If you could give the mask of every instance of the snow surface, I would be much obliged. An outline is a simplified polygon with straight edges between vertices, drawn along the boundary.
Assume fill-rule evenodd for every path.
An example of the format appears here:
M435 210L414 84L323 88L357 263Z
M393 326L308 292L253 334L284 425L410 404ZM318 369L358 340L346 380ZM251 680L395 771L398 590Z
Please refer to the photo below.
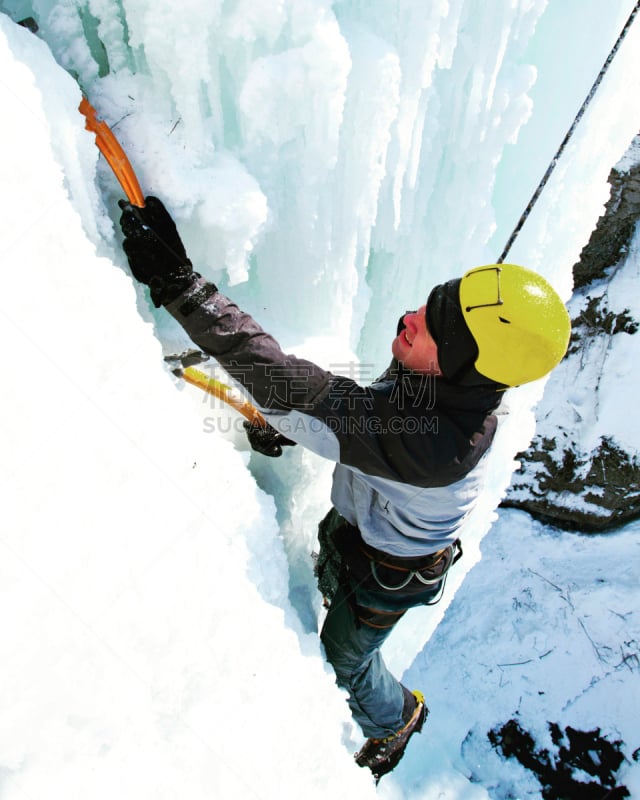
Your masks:
M588 453L598 447L602 436L613 437L618 445L631 455L640 452L640 421L634 413L621 413L619 392L607 391L609 386L632 386L637 349L637 337L622 332L612 336L593 336L584 343L586 352L566 359L549 381L549 394L541 405L540 413L545 419L539 430L539 434L567 425L572 441L581 452ZM640 319L640 298L635 290L640 272L640 239L636 233L625 256L609 270L607 277L589 288L588 298L585 291L576 292L570 305L570 312L575 320L585 308L589 298L601 298L603 310L619 316L626 312L634 320ZM554 403L548 401L555 394L563 399Z
M515 225L522 203L505 201L505 184L530 194L567 126L554 111L557 100L576 110L633 5L530 0L371 3L311 1L207 2L0 2L13 20L34 13L48 45L0 14L3 288L0 300L0 335L8 354L2 397L2 513L0 574L0 794L4 798L374 797L373 781L350 758L360 741L315 635L321 610L309 563L317 521L327 508L331 466L298 448L274 463L248 453L238 420L173 379L161 358L189 342L130 280L115 225L119 192L76 111L81 95L71 70L125 145L146 191L166 199L197 268L227 289L289 348L370 380L386 364L397 315L421 302L430 285L497 256L492 234ZM441 606L408 613L385 647L385 656L407 683L424 688L432 714L401 765L376 791L387 798L539 797L540 787L528 772L490 751L485 733L515 714L545 742L547 720L624 738L628 758L619 779L640 796L634 703L638 695L638 597L634 526L606 539L561 535L513 512L503 513L487 535L518 452L534 434L532 407L543 389L538 385L510 392L491 464L490 481ZM606 177L640 127L640 24L636 24L510 257L542 271L568 298L571 269L607 198ZM557 26L568 32L579 63L558 71Z
M600 328L583 323L578 329L579 342L548 379L545 394L536 409L538 442L547 442L547 452L559 467L569 450L575 456L574 469L581 496L569 490L545 486L545 502L606 519L610 511L599 503L606 490L592 482L589 472L600 460L602 444L620 449L631 463L636 462L640 456L640 422L634 408L625 408L628 388L633 386L640 339L630 332L640 317L640 299L636 290L640 269L640 237L637 230L617 263L609 265L604 276L575 291L568 305L572 320L589 319L588 307L597 300L600 316L628 320L625 329L608 328L600 321ZM542 463L529 459L525 465L526 479L520 473L509 491L509 500L526 500L532 498L531 483L539 487L545 470ZM637 135L615 168L619 174L640 163L640 135ZM609 483L613 488L620 478L611 477ZM616 488L629 492L633 487L625 485Z

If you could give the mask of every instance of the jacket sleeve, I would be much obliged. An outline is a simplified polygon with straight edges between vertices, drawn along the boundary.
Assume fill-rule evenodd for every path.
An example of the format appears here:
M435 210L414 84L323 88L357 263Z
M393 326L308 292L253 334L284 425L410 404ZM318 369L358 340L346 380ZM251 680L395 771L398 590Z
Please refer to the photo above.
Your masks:
M242 384L258 405L263 409L286 412L293 410L307 412L311 410L318 396L328 391L331 375L314 363L283 352L276 340L262 329L256 321L228 298L200 279L188 291L166 308L182 326L195 344L218 361L232 377Z
M216 359L249 393L273 425L287 436L321 455L368 474L418 486L443 486L460 479L475 466L490 444L496 426L489 423L472 439L461 431L444 412L433 414L420 405L399 402L388 384L384 389L361 386L349 378L335 375L314 363L283 352L278 342L228 298L200 279L188 291L167 307L196 345ZM280 423L287 420L286 430Z

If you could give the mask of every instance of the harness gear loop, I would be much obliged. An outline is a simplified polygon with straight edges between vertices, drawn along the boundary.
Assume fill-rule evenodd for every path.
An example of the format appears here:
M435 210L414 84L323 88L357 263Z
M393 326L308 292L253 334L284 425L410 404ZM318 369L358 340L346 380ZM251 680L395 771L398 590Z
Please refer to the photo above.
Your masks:
M371 574L378 585L386 591L392 592L404 589L414 578L426 586L434 586L444 582L450 569L461 557L463 553L460 541L456 540L452 545L434 554L435 559L419 569L408 569L395 565L378 562L373 558L369 559ZM400 584L392 586L387 584L380 577L378 571L378 565L391 569L407 573ZM436 577L426 577L422 571L432 571L443 560L448 561Z

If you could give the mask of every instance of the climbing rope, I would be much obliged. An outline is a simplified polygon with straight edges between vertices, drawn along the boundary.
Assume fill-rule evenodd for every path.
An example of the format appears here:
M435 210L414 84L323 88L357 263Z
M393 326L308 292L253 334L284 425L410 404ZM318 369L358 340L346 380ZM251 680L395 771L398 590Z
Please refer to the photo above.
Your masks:
M596 92L633 22L640 8L640 0L638 0L598 75L593 85L556 153L550 163L544 175L510 236L500 257L496 263L503 263L505 259L545 186L563 152Z

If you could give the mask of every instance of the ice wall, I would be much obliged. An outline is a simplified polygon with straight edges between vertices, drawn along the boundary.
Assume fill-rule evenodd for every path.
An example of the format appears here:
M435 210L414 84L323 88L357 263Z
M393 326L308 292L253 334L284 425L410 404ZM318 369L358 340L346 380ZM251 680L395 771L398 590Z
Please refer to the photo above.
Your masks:
M498 173L500 212L513 223L521 210L505 203L503 161L513 151L520 154L506 181L530 184L529 152L517 149L519 133L534 125L540 149L552 153L557 145L556 94L576 109L582 101L586 69L558 69L557 39L538 25L550 9L543 0L517 2L460 0L427 4L312 0L280 2L193 3L81 0L4 0L1 6L15 18L33 13L58 62L74 75L125 144L146 191L163 196L175 216L196 267L229 291L287 346L312 355L327 366L369 381L385 366L397 315L423 301L430 285L497 256L491 236L497 224L491 198ZM568 295L571 267L606 199L606 174L637 130L637 100L625 88L625 77L638 72L636 30L614 64L608 81L513 251L513 259L541 270ZM278 498L279 518L294 561L307 559L320 502L308 486L326 487L329 468L296 453L291 467L255 465L256 476ZM553 30L574 31L577 50L595 53L589 66L594 78L632 3L612 14L594 1L586 28L584 7L572 3L562 12L555 3ZM513 452L526 446L534 428L529 409L541 391L538 386L513 395L504 443L495 449L495 479L483 513L493 510L511 475ZM153 322L166 351L189 344L165 316L148 307L139 294L140 311ZM109 212L115 217L119 189L101 161L97 175ZM548 91L534 107L531 96L539 73ZM99 245L99 232L86 228Z
M78 120L79 89L55 63L47 46L0 14L0 99L6 114L1 135L4 196L0 203L0 236L3 254L0 337L13 362L4 375L0 416L2 504L0 510L0 792L4 798L198 798L371 797L375 795L370 776L355 768L342 736L349 723L347 707L321 657L318 639L302 635L287 596L287 565L271 499L258 489L246 468L247 458L219 435L205 436L182 388L162 369L162 351L152 325L140 315L132 282L116 265L121 260L91 177L99 154Z
M365 360L380 364L387 355L379 354L380 328L392 330L398 313L422 298L429 285L479 260L494 223L490 200L496 162L531 111L527 93L536 75L531 66L518 63L545 2L509 4L494 0L480 11L473 2L369 4L313 1L178 5L167 2L35 2L31 9L59 62L75 74L103 115L115 123L146 188L164 196L181 222L192 258L221 282L236 284L255 276L238 294L259 300L265 321L283 335L329 334L348 339ZM2 4L16 16L16 3Z
M145 189L163 197L176 217L189 252L198 268L230 292L287 345L304 351L311 337L323 337L315 352L324 365L370 380L385 365L397 315L422 301L432 283L456 275L469 266L496 258L490 238L496 226L492 195L497 170L530 117L541 143L557 145L546 133L556 91L579 107L585 78L574 71L558 72L557 39L539 38L536 25L548 11L544 0L521 2L454 0L423 5L404 0L392 4L317 0L176 4L168 1L4 0L0 6L15 18L33 13L58 62L73 74L125 144ZM638 70L636 29L612 66L611 76L513 251L513 258L541 270L568 295L571 267L606 199L606 175L637 130L637 102L624 80ZM571 2L563 14L554 4L554 27L583 35L575 47L586 53L594 41L593 77L633 3L610 14L594 0L588 29L582 25L586 9ZM527 409L540 393L538 387L511 400L518 429L500 453L502 469L496 488L508 482L512 454L533 431ZM187 345L179 330L140 300L141 313L152 318L166 350ZM109 212L115 217L118 189L102 161L97 174ZM518 169L508 175L513 183L529 182L528 153L519 151ZM530 97L538 72L544 76L548 94L534 107ZM324 469L316 466L302 471L308 484ZM97 244L101 233L89 219L86 230ZM281 486L282 509L292 495ZM355 348L362 364L349 366ZM507 204L512 222L520 213ZM499 205L506 214L503 189ZM488 502L493 508L501 489Z
M572 2L562 12L557 3L454 0L429 4L312 0L190 4L72 0L3 0L0 7L16 19L31 12L60 64L73 73L127 146L146 190L163 195L178 218L194 261L222 283L236 286L239 299L254 298L268 327L294 341L310 334L346 336L361 358L378 366L386 359L388 334L402 309L415 306L432 284L498 255L495 240L487 247L497 223L492 200L497 170L501 229L515 222L521 207L509 205L508 183L523 205L573 116L633 3L610 13L594 2L590 14ZM581 61L560 60L564 42L557 30L574 31ZM541 154L514 149L522 128L535 131ZM605 138L618 131L617 158L628 143L625 129L607 115ZM546 92L534 110L532 100L538 74ZM546 263L530 243L521 260ZM536 28L543 15L554 19L539 36ZM512 169L508 177L498 167L505 156ZM562 282L562 265L547 269Z
M506 185L523 180L530 149L517 149L528 118L553 152L548 100L560 87L579 104L584 96L571 71L559 72L546 39L537 40L537 26L550 7L540 0L454 0L422 4L407 0L392 3L297 0L221 3L128 0L2 0L0 8L16 19L33 13L58 64L73 74L124 143L145 189L166 199L198 268L226 288L286 344L330 366L348 365L351 348L359 351L363 379L372 378L388 359L388 344L399 313L425 299L415 289L455 275L469 265L495 258L490 238L496 222L492 204L496 169ZM638 39L634 30L590 116L514 251L514 259L540 268L568 294L570 269L606 199L606 174L638 129ZM48 127L42 164L52 159L61 169L39 212L46 219L50 200L70 197L70 207L50 233L51 258L65 264L69 254L60 250L60 230L84 236L109 258L109 284L125 306L126 268L111 228L120 191L73 121L78 95L71 91L53 106L46 90L36 119ZM254 526L243 532L260 554L281 553L272 518L275 512L285 537L295 589L310 594L308 556L315 523L328 496L328 467L295 450L275 466L254 460L254 475L277 499L276 512L255 489L238 461L256 515L268 522L265 540ZM513 456L534 433L530 408L541 388L514 392L508 403L512 412L495 447L491 483L479 509L464 564L479 558L479 543L510 474ZM614 19L602 3L592 0L556 20L569 45L586 50L617 32L628 1ZM138 316L129 315L124 330L143 320L154 324L134 358L147 362L154 392L164 383L153 335L172 351L187 342L137 289ZM290 654L296 649L272 615L287 605L284 562L277 562L275 592L272 574L252 573L244 589L256 584L277 608L260 611L258 618ZM429 635L447 602L426 620L416 612L394 638L393 667L402 670ZM63 288L65 318L99 292L92 283L73 296L74 284ZM531 101L535 78L551 64L554 78L537 104ZM304 599L306 630L313 629L317 599ZM200 486L207 493L219 472L203 454L207 477ZM194 446L206 453L225 444L217 434ZM58 73L50 60L37 76L45 87ZM26 194L15 225L34 215ZM104 350L105 338L97 335L86 357ZM578 23L586 15L598 20L586 35ZM30 181L42 162L23 159ZM176 420L187 410L173 399L167 401ZM207 677L195 705L210 691L218 691ZM601 49L593 48L593 77L601 65ZM97 359L95 370L111 374L113 364ZM515 167L501 171L508 153L517 153ZM125 408L140 399L125 392L119 399ZM184 565L182 588L188 588L192 562ZM153 702L141 728L152 729ZM131 382L139 373L135 359L129 366ZM502 191L499 207L514 212ZM20 410L20 394L13 393L12 408ZM171 628L180 644L180 618ZM231 495L232 504L245 508L243 498ZM240 553L234 567L238 576L244 562ZM15 131L16 153L25 144ZM85 240L76 258L87 258ZM268 718L266 705L255 716ZM527 45L537 41L533 59ZM123 360L129 351L119 342Z

